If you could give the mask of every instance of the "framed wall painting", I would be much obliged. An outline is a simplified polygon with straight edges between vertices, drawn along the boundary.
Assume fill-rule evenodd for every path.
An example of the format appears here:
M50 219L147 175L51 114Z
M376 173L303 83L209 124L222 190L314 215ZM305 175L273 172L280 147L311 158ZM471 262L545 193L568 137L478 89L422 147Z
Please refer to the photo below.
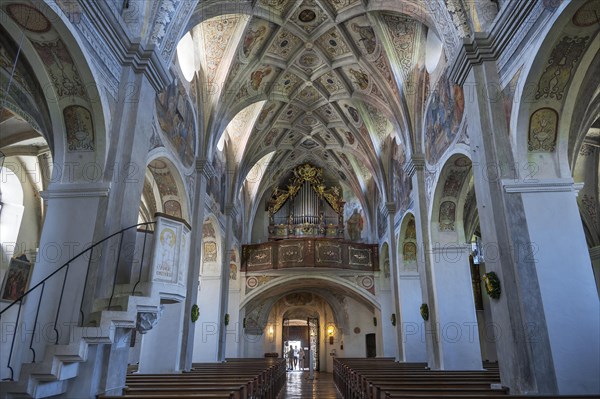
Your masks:
M9 265L8 271L5 273L0 292L0 300L5 301L12 302L17 299L28 290L32 272L33 264L25 259L12 258Z

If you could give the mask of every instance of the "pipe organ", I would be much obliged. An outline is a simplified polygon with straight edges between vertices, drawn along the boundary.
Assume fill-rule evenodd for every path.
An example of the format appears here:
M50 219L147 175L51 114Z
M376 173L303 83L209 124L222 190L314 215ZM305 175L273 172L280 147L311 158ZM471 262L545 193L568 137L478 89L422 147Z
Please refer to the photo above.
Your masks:
M292 178L286 188L275 187L268 204L269 220L269 239L280 239L298 237L321 237L344 238L344 225L343 220L344 202L339 187L326 188L323 182L322 170L309 164L304 164L294 169Z

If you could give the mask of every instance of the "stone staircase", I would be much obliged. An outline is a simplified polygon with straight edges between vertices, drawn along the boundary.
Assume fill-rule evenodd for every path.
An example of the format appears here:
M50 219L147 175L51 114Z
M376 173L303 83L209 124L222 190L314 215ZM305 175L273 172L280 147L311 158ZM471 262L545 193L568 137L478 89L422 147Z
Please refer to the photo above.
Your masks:
M139 318L138 314L160 314L160 300L156 298L138 296L122 295L114 298L110 310L104 310L93 313L87 326L72 328L68 344L50 345L46 346L43 360L35 363L22 363L18 381L1 381L0 386L0 398L5 399L30 398L42 398L66 394L70 383L76 380L80 373L80 366L87 362L91 346L105 344L111 345L118 344L119 337L116 333L118 328L129 329L134 329ZM101 308L105 307L102 302L108 303L108 299L96 304Z

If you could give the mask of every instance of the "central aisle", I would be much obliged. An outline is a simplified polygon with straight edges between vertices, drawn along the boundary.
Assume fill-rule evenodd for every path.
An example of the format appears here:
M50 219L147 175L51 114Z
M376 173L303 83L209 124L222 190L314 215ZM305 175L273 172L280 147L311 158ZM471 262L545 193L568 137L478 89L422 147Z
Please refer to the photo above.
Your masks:
M287 383L279 398L282 399L341 399L342 397L337 391L333 381L333 377L331 373L323 373L315 372L313 381L308 380L309 372L292 371L287 373Z

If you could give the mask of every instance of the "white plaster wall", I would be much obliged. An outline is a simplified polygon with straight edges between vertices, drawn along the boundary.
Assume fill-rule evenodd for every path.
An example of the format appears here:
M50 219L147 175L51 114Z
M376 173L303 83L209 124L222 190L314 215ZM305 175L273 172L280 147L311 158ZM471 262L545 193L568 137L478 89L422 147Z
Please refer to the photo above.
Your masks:
M264 356L264 335L256 335L244 334L244 358L260 358Z
M179 371L179 362L181 347L183 307L183 303L169 303L164 305L162 314L156 326L145 334L143 335L139 366L139 373L171 373Z
M578 210L573 192L523 193L523 202L528 222L530 237L534 250L533 256L535 260L554 363L560 394L567 394L600 392L600 322L600 307L589 255Z
M371 312L362 304L349 297L346 297L346 307L348 310L348 331L344 331L343 339L344 341L344 350L342 351L336 346L338 357L366 357L366 343L365 338L366 334L372 333L376 334L377 355L383 354L382 347L383 344L382 335L378 328L388 325L391 326L390 313L377 318L378 326L374 326L373 317L376 315ZM356 334L354 331L355 326L360 328L360 333Z
M396 328L390 323L384 323L381 329L382 333L382 353L384 357L396 357ZM394 311L394 307L392 301L392 293L390 289L385 290L380 290L378 297L381 307L381 313L384 315L391 315ZM396 320L399 320L398 316ZM353 333L351 330L349 333Z
M199 318L196 322L196 326L194 340L194 348L192 362L213 362L217 360L218 335L220 288L220 277L202 277L200 282L198 298L199 314Z
M416 273L412 274L402 273L399 278L399 287L401 303L402 321L401 327L404 350L405 361L410 362L427 362L427 357L424 333L424 322L420 314L420 307L422 303L422 296L420 282L420 276Z
M228 302L228 313L230 316L230 322L226 329L226 357L231 358L235 358L240 356L239 348L241 339L243 339L243 329L242 322L240 319L240 290L236 288L238 287L237 280L230 280L230 288Z

